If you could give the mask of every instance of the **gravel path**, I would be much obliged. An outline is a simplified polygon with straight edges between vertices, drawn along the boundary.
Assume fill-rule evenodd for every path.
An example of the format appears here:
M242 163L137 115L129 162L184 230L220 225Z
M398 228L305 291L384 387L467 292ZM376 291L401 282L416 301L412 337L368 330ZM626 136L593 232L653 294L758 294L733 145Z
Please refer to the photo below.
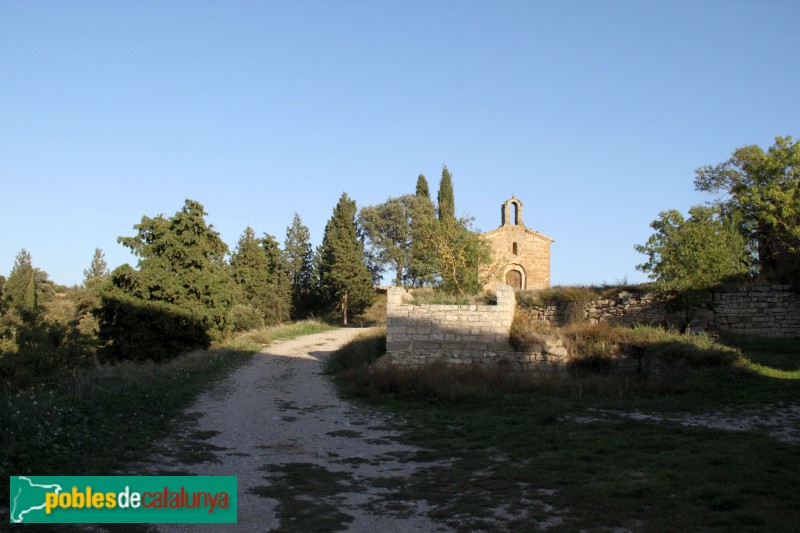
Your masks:
M415 449L396 442L397 431L391 419L338 397L330 380L321 374L320 362L334 350L365 330L341 329L271 344L209 392L202 394L188 412L197 420L161 445L163 451L148 468L153 474L238 475L238 525L161 525L158 531L267 531L279 528L291 530L305 529L361 531L444 531L448 529L427 519L425 502L393 499L394 490L415 471L433 465L414 461Z

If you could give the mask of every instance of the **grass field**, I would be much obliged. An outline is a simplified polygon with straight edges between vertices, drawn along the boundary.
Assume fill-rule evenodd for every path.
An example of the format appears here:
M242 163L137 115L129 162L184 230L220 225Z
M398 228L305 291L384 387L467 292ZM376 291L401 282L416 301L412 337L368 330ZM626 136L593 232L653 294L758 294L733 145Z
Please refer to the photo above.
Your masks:
M380 346L379 339L363 339L334 358L329 369L338 375L343 393L367 398L371 404L407 420L403 440L421 449L414 461L430 461L432 466L397 484L399 498L427 500L431 507L429 514L460 531L579 531L796 531L800 518L800 467L800 446L772 436L768 417L777 418L800 436L800 341L738 342L745 358L735 365L690 369L678 376L645 380L615 376L575 376L565 381L521 385L519 381L500 381L493 391L484 386L458 387L441 381L466 380L478 385L498 378L462 370L459 375L432 368L436 378L418 376L392 382L394 388L366 389L357 383L368 351ZM684 426L682 420L727 420L732 423L754 414L765 422L741 431ZM647 414L649 420L632 419L635 414Z

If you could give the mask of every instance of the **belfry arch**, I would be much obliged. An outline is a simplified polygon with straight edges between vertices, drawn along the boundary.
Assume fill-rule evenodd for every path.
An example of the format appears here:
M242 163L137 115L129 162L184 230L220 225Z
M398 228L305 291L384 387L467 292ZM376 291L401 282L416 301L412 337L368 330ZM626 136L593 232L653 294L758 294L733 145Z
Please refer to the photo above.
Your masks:
M503 203L501 207L501 221L503 226L507 225L524 226L522 215L522 202L514 196L512 194L512 198Z

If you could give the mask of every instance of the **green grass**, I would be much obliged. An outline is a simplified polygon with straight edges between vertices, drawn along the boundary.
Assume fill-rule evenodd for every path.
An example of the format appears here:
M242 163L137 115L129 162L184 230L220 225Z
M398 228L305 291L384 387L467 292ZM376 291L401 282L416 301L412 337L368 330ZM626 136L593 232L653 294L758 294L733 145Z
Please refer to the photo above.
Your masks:
M222 346L239 348L254 351L260 350L264 346L276 341L289 340L301 336L324 332L335 328L334 326L315 320L306 320L277 326L261 328L244 332L231 339L226 341Z
M181 412L201 392L245 362L265 343L278 339L286 339L326 330L331 327L311 322L302 322L271 329L247 333L221 345L181 356L167 363L123 363L99 366L80 373L65 375L58 386L1 393L0 401L0 469L10 475L111 475L125 473L126 462L146 459L156 441L169 435L175 425L181 422ZM207 460L214 448L206 441L211 435L195 434L178 453L188 463ZM8 483L0 485L0 501L8 501Z
M682 426L676 423L635 421L621 416L607 416L593 422L579 422L599 409L673 414L726 412L734 415L739 411L759 409L770 415L778 406L797 405L800 394L800 341L762 341L738 344L734 364L703 364L657 378L635 379L609 375L574 374L568 379L521 383L484 373L482 381L477 370L430 368L391 379L392 387L373 385L381 380L379 368L371 368L371 388L353 381L365 378L364 363L380 354L368 350L380 344L362 340L344 362L338 363L336 375L344 393L365 398L370 404L407 420L402 440L421 449L407 460L433 462L397 486L396 502L426 500L430 506L429 515L460 531L536 531L545 523L550 531L607 531L618 529L641 531L795 531L800 519L799 445L779 441L759 431L739 432ZM659 349L685 351L686 346L659 343Z

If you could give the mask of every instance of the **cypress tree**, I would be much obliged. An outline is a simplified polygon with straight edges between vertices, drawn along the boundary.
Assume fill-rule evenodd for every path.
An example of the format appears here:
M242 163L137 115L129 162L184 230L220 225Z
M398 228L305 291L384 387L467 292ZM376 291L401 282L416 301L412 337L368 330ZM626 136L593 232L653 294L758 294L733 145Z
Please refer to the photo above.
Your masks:
M430 199L429 186L424 174L419 174L416 185L416 189L415 193L417 197L422 197Z
M133 227L139 232L134 237L119 237L118 241L139 257L138 292L144 300L163 302L176 305L192 313L203 321L213 334L221 332L227 327L228 314L233 298L233 289L225 258L228 248L211 225L206 223L204 207L198 202L187 199L182 209L169 219L161 215L153 218L143 217L140 223Z
M431 199L427 180L424 175L420 174L417 179L416 190L411 216L411 236L410 259L407 271L407 281L415 286L421 286L433 283L435 279L436 267L434 258L428 245L425 241L428 227L436 221L436 210Z
M291 284L283 254L275 237L265 232L263 237L260 241L261 247L267 259L267 264L269 279L269 289L268 298L265 302L265 319L267 324L273 324L283 322L290 318L291 310Z
M310 233L308 229L303 223L299 215L295 213L291 226L287 227L284 245L284 256L292 291L292 318L303 318L313 311L312 296L314 285L314 255L310 240Z
M453 188L452 177L447 167L443 163L442 170L442 175L439 187L438 196L438 217L441 222L450 222L455 220L455 211L454 192Z
M247 227L238 242L230 261L232 278L236 282L239 304L249 307L250 314L255 309L259 315L261 324L274 324L287 320L289 316L289 303L288 282L277 243L273 237L267 234L261 239L256 238L253 228ZM250 324L244 328L235 324L236 329L247 329L260 324ZM241 319L241 312L236 313Z
M341 313L343 324L348 325L348 315L356 313L364 309L374 301L374 292L372 286L372 279L364 257L363 243L359 240L355 219L356 215L356 202L343 193L326 226L322 244L319 250L319 272L321 292L327 303Z

